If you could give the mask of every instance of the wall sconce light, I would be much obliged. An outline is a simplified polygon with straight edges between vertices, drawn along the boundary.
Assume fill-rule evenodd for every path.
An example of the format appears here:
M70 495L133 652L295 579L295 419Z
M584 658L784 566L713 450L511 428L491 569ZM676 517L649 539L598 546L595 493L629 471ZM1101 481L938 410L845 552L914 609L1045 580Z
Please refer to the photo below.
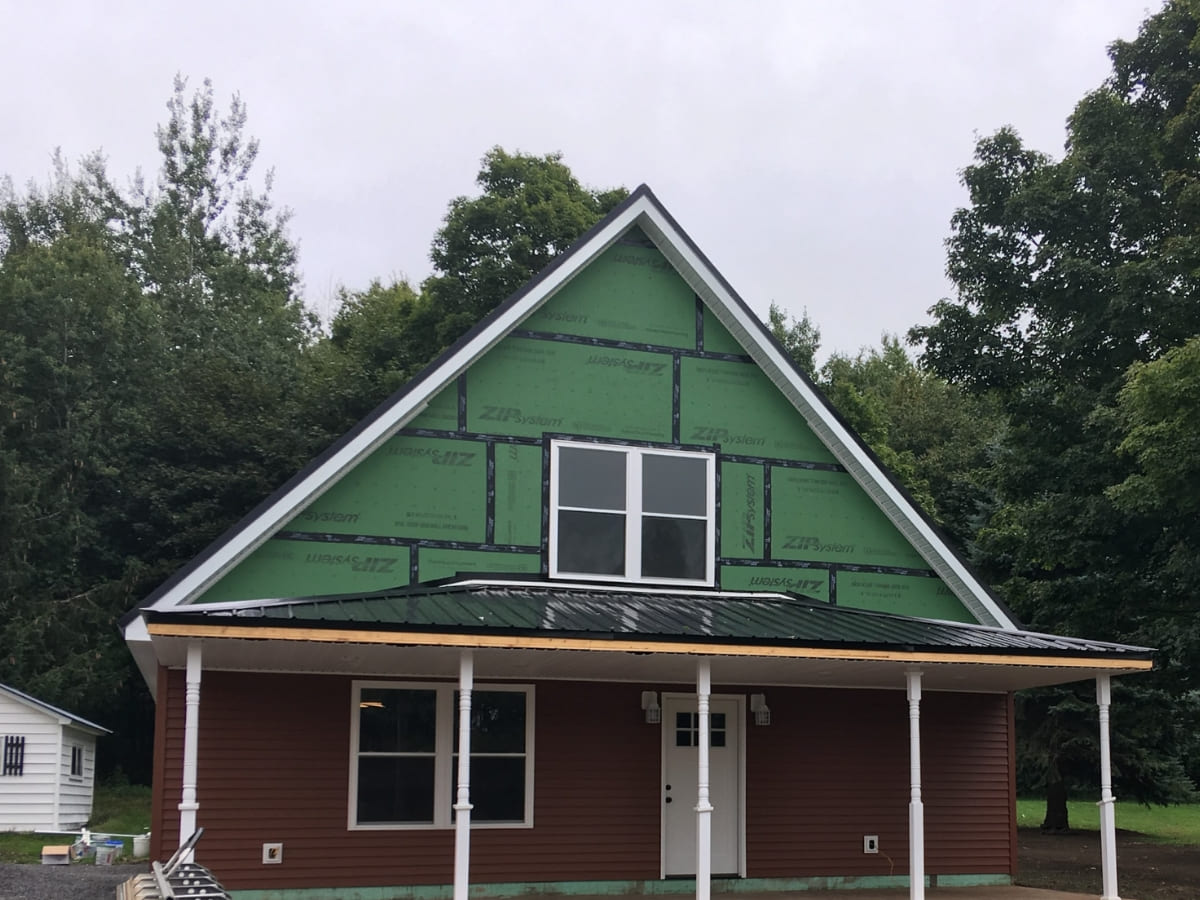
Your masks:
M769 726L771 723L771 712L765 701L765 694L752 694L750 698L750 709L754 716L754 724L758 726Z
M644 711L645 719L645 723L654 725L660 724L662 720L662 711L658 701L658 697L657 692L651 691L643 691L641 694L641 706Z

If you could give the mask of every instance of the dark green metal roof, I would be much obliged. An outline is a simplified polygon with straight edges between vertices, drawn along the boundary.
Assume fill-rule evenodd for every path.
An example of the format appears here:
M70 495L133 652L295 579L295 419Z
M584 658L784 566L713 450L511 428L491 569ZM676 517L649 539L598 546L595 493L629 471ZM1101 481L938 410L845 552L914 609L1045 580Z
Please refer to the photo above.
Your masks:
M602 587L474 581L399 589L368 594L267 601L213 607L194 605L145 612L147 621L393 631L444 633L491 633L589 638L635 638L655 642L697 642L867 649L892 649L1060 656L1151 658L1154 652L1149 648L844 608L790 594L703 592L648 592Z

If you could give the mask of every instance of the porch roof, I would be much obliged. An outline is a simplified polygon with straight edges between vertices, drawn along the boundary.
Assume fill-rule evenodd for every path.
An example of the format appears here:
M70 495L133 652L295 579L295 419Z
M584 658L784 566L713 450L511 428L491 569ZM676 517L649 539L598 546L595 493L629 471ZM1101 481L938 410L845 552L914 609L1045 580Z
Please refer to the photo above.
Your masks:
M1127 660L1131 668L1147 668L1154 655L1150 648L841 607L788 593L650 590L640 588L476 579L369 593L149 610L145 612L146 622L202 625L236 624L238 629L304 629L398 632L408 635L503 635L512 638L556 637L568 641L649 642L658 645L689 645L685 649L702 653L702 645L916 652L1065 658ZM661 651L676 651L685 647L660 646Z

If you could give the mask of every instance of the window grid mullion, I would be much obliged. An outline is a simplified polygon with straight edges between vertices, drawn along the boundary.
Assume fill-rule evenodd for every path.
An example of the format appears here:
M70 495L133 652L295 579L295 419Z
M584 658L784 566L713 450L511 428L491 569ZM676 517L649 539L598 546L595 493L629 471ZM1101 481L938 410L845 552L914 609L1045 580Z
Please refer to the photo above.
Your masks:
M642 454L634 449L625 450L626 456L626 475L627 493L626 500L627 516L625 526L626 548L626 558L625 577L638 580L641 576L642 528L641 524L643 500Z
M453 760L458 755L454 753L454 717L456 713L454 701L455 686L451 685L442 685L437 688L434 777L434 824L438 826L447 826L451 824L451 807L454 801L451 788L453 769Z

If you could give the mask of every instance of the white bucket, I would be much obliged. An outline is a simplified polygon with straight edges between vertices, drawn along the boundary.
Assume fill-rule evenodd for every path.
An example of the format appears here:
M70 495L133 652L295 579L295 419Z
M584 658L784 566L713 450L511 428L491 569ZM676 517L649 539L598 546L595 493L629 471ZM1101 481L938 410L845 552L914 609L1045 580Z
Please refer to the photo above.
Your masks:
M141 858L149 856L150 850L150 835L148 833L140 835L133 836L133 856L136 858Z

